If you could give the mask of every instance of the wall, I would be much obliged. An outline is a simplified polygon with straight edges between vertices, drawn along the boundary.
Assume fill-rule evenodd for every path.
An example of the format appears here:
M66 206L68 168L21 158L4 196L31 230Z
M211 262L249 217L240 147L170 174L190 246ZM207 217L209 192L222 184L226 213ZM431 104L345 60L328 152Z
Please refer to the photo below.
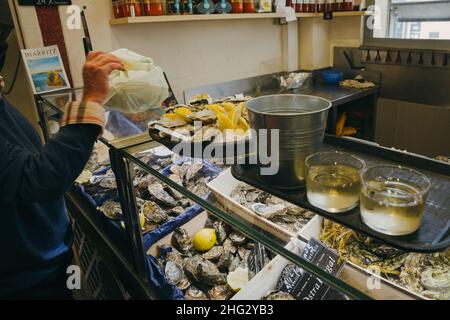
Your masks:
M274 72L283 70L282 29L273 19L224 21L212 21L168 23L110 26L109 21L111 17L111 0L73 0L74 4L87 7L86 12L94 49L108 51L124 47L153 58L166 72L177 96L181 100L183 89L188 88ZM82 86L80 71L84 62L84 57L81 31L64 28L65 38L75 85ZM60 7L60 17L67 16L65 7Z

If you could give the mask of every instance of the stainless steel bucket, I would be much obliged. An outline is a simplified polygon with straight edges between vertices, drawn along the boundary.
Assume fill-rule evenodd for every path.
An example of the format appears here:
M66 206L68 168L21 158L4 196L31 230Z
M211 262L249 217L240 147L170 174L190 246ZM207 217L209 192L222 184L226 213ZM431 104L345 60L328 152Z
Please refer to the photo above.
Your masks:
M254 130L266 129L279 129L279 143L271 144L270 134L265 138L257 134L258 146L266 143L270 154L279 153L279 171L273 175L259 175L263 181L275 187L292 189L304 186L306 177L305 159L310 155L319 151L322 145L327 121L328 112L332 105L330 101L316 96L289 94L280 94L254 98L247 102L251 126ZM270 165L263 165L258 155L258 164L262 167L269 167Z

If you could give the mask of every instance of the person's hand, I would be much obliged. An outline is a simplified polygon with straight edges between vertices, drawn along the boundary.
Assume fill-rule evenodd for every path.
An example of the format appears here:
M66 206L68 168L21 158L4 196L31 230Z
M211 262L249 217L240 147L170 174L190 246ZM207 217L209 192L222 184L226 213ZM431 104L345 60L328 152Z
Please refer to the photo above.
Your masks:
M83 69L83 76L84 86L83 101L90 102L95 102L102 105L106 100L109 89L108 75L114 70L124 70L124 65L122 61L113 55L97 51L93 51L88 54L86 62Z
M2 92L2 91L5 86L4 78L0 75L0 92Z

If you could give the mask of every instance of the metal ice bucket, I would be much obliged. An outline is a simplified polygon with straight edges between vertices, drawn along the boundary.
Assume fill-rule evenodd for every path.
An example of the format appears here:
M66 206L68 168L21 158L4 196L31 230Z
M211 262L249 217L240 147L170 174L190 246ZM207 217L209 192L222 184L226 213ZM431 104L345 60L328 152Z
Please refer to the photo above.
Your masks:
M247 102L251 127L258 132L258 129L275 129L279 129L279 143L271 145L270 133L265 139L257 133L258 146L265 142L270 155L277 151L279 155L279 171L273 175L264 175L260 174L260 178L265 182L275 187L291 189L299 188L305 185L306 173L305 159L310 155L319 151L322 145L327 121L328 112L332 105L330 101L315 96L292 94L280 94L254 98ZM258 163L260 167L268 167L271 165L263 165L258 155Z

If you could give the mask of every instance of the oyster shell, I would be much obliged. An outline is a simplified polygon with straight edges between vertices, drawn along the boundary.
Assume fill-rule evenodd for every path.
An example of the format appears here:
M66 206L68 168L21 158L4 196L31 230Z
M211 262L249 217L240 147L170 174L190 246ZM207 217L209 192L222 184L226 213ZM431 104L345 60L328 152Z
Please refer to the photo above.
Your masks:
M220 272L216 265L209 261L205 260L204 260L198 264L198 278L201 282L211 286L218 285L226 284L227 282L227 278L226 274Z
M198 268L199 264L203 261L202 257L199 255L194 255L196 256L189 257L184 260L184 271L187 276L193 281L198 283L199 281L198 272Z
M146 221L150 222L148 223L159 224L165 222L168 218L168 216L166 212L158 206L155 202L151 201L147 201L142 207L141 209L141 213L145 216Z
M229 266L229 272L233 272L234 271L238 268L243 264L243 262L240 258L239 255L236 255L232 260Z
M224 251L227 251L234 255L237 251L238 249L237 247L232 240L228 238L228 239L225 240L223 244Z
M184 275L182 268L177 264L176 263L168 260L165 266L165 274L167 279L171 284L178 285L179 282L183 279Z
M246 237L238 232L234 232L229 235L229 239L236 245L242 245L246 243L247 241Z
M195 162L196 163L188 164L186 163L182 165L184 166L186 165L187 167L185 175L185 179L187 182L191 180L197 176L199 172L203 169L203 163L199 163Z
M174 247L169 253L168 251L165 257L166 260L177 264L178 266L183 267L184 261L182 256L180 252L178 252Z
M122 219L122 211L121 206L119 202L111 201L106 201L103 205L97 208L102 213L109 218L117 220Z
M233 257L231 253L227 251L224 251L220 257L217 263L217 266L220 271L227 271L231 264L233 259Z
M163 185L159 183L155 183L148 186L148 190L151 195L159 202L170 207L175 207L177 204L176 200L165 191Z
M190 281L186 278L188 277L183 277L177 285L177 286L180 290L184 290L188 289L191 285Z
M210 289L208 293L212 301L213 300L226 300L230 299L233 294L233 293L231 289L228 285L222 285L220 286L216 286L211 289Z
M176 249L182 253L189 253L189 252L192 248L192 244L191 239L189 235L185 229L179 228L174 231L174 232L171 240L172 244Z
M295 298L290 294L285 292L279 291L271 291L273 292L269 292L262 300L295 300Z
M186 290L185 296L186 300L208 300L208 298L206 294L204 292L192 285Z
M173 174L169 176L169 180L170 179L176 183L181 186L183 186L183 182L182 178L175 174ZM172 188L169 188L170 192L173 196L175 199L179 199L183 198L183 194L182 194L176 190Z
M172 167L170 169L171 172L176 175L182 179L184 179L185 173L186 172L185 170L186 168L179 165L172 165Z
M207 260L214 261L218 261L224 251L223 247L219 246L215 246L207 252L202 255L203 258Z
M228 228L226 224L222 221L216 221L213 223L213 227L216 233L216 242L217 244L221 244L227 239L228 235Z
M185 212L185 210L182 206L179 206L175 207L171 209L170 208L169 215L174 216L176 217Z
M250 256L251 252L251 251L246 249L242 247L239 247L238 252L239 257L244 261L247 261L249 256Z

